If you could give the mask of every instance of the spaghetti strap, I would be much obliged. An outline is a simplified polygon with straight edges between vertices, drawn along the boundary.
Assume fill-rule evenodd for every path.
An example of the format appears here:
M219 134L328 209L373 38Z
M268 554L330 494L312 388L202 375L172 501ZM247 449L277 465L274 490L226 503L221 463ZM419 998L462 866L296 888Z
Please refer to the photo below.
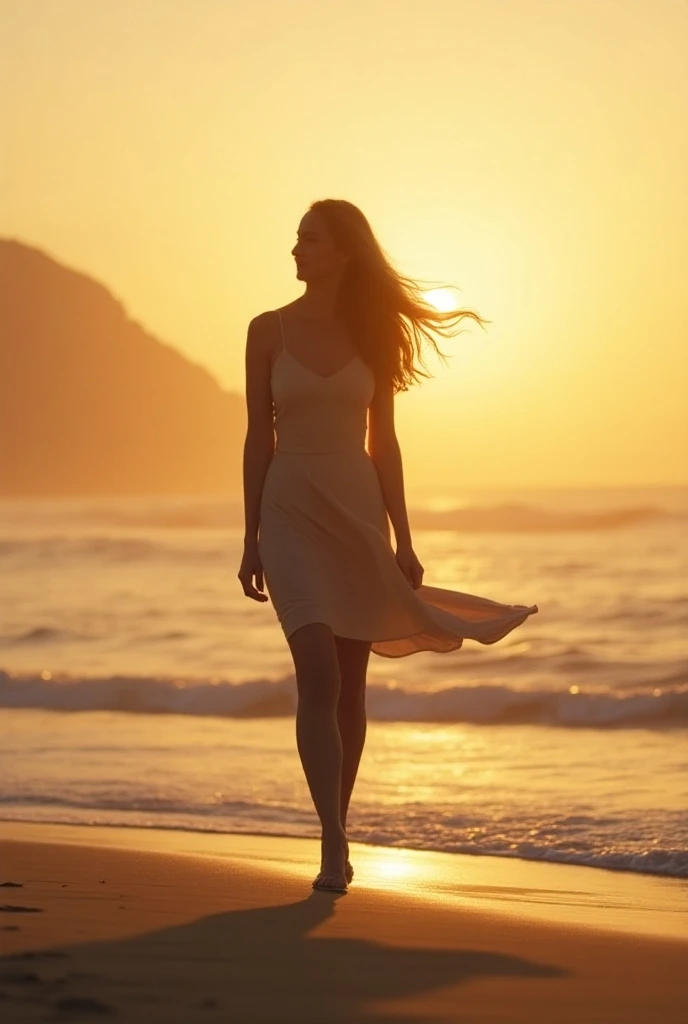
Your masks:
M279 310L276 310L278 317L280 326L280 330L282 345L282 350L286 350L283 325L281 314Z

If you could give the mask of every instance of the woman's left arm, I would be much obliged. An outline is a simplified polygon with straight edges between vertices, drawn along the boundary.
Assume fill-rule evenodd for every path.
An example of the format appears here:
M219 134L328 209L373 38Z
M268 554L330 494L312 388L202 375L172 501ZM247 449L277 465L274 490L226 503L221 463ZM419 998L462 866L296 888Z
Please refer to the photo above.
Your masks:
M369 409L368 424L368 452L375 465L387 510L394 530L396 542L396 559L409 583L416 589L421 585L424 570L413 550L405 498L402 457L394 425L394 395L391 383L378 383Z

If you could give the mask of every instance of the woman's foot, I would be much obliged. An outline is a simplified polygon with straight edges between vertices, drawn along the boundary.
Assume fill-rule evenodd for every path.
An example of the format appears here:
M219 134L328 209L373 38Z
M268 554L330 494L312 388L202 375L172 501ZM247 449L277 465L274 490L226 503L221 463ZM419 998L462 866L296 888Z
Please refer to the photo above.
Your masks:
M354 871L349 859L349 845L347 840L346 847L345 877L348 883L352 882Z
M321 843L321 869L312 884L313 888L342 892L347 892L348 872L347 868L348 860L348 843L343 829L330 839L322 838ZM353 875L353 868L350 873Z
M353 867L348 859L347 860L345 866L345 876L347 883L351 883L353 878L354 872ZM322 874L322 870L316 877L313 884L319 881Z

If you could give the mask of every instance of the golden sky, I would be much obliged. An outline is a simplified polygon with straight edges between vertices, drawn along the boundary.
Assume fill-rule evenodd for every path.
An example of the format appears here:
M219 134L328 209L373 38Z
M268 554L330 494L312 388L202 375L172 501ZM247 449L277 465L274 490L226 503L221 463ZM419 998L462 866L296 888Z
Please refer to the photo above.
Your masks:
M301 295L290 253L299 219L311 200L332 196L359 204L399 269L428 281L458 285L461 303L493 321L485 331L469 322L465 332L441 345L453 355L448 369L434 359L435 379L397 398L398 431L410 486L550 486L688 483L688 195L688 4L681 0L112 0L0 0L4 138L1 168L0 233L42 248L59 260L104 282L147 329L208 368L227 389L242 390L246 326L251 317Z

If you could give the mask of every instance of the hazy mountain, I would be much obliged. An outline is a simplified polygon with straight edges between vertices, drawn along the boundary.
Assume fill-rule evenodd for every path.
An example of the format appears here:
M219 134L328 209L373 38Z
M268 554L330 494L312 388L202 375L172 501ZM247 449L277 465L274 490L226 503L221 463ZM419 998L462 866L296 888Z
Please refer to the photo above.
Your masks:
M245 426L244 396L224 392L211 375L131 320L123 306L99 283L58 263L43 252L13 240L0 240L0 496L235 492L241 488L241 457Z

